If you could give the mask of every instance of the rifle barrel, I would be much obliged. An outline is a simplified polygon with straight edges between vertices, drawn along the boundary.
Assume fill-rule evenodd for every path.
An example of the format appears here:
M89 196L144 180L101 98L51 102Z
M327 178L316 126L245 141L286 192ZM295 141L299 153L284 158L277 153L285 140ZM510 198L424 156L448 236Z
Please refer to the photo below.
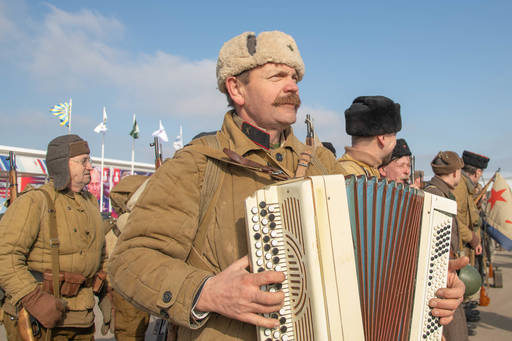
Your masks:
M9 158L8 156L10 168L9 173L9 202L10 204L16 199L18 195L17 176L16 164L15 159L16 157L14 152L9 152Z

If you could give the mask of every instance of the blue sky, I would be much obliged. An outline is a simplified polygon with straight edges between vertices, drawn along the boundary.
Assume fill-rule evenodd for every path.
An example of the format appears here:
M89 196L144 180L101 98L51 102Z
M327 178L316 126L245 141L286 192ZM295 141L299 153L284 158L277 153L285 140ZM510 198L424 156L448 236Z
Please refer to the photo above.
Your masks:
M356 96L363 95L386 95L402 105L403 129L398 136L406 138L417 159L417 166L432 174L428 163L440 149L461 152L466 149L492 157L488 170L502 169L512 171L512 157L509 152L510 108L512 70L511 23L512 3L508 1L438 1L422 2L402 1L262 2L252 5L240 1L204 2L138 1L14 1L0 0L0 144L44 150L51 138L66 132L49 113L50 106L73 97L73 131L88 140L95 156L100 154L101 138L92 131L101 119L102 106L106 106L109 118L105 157L127 160L131 158L131 141L129 135L133 113L137 114L142 136L136 143L136 161L152 162L153 153L149 146L152 131L156 130L161 118L171 141L183 125L185 143L198 132L219 129L226 106L225 98L216 90L215 65L219 49L226 40L245 31L282 30L296 39L306 66L306 74L299 86L303 102L295 132L302 139L305 129L303 118L306 113L312 113L320 139L333 141L340 155L349 140L345 133L343 112ZM171 142L164 146L165 157L173 154Z

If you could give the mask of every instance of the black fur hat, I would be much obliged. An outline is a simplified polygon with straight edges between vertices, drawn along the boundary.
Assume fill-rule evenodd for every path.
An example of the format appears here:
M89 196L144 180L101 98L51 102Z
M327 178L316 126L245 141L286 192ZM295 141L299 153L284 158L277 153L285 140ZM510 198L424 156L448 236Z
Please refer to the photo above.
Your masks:
M490 160L488 157L468 151L463 151L462 158L465 164L472 166L479 169L486 169L489 161Z
M360 96L355 99L350 107L345 111L346 129L347 134L354 136L374 136L392 133L395 133L401 130L402 125L400 111L400 104L394 102L389 98L382 96Z
M332 143L330 142L325 141L321 143L323 144L322 145L333 153L336 158L336 150Z
M392 155L392 160L400 158L404 156L411 156L412 154L405 140L405 139L400 138L402 139L397 139L396 144L393 150Z

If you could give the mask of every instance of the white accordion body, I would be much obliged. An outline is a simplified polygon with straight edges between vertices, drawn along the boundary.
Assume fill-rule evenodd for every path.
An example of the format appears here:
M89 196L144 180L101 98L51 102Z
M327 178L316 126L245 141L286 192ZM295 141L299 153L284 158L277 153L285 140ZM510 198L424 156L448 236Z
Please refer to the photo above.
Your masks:
M281 325L276 329L257 328L259 341L390 340L441 340L442 329L437 319L431 316L428 303L437 289L446 286L452 216L457 213L454 201L384 181L351 177L346 179L341 175L328 175L287 181L263 188L246 199L246 214L251 272L271 270L284 271L286 278L283 283L269 285L261 289L271 291L282 290L285 295L284 306L280 311L266 316L278 319ZM417 233L408 232L408 225L418 225ZM418 245L411 249L408 244ZM394 317L395 310L401 311Z

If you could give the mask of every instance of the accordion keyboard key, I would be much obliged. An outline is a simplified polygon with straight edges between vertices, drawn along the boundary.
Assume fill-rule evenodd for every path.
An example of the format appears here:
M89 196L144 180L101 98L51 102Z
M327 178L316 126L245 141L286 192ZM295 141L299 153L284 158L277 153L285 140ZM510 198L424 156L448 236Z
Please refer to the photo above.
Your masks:
M424 316L422 332L422 340L441 340L442 328L439 322L439 318L432 315L428 302L435 297L435 293L438 289L446 286L447 270L449 255L451 231L451 221L448 219L433 227L433 231L430 248L430 261L428 262L427 285L427 289L424 306Z
M252 207L250 210L253 232L249 234L252 254L251 255L251 267L254 272L259 272L267 270L281 271L287 276L286 250L279 206L276 204L268 204L264 201L260 201L257 207ZM294 341L292 315L291 310L287 308L283 308L277 312L270 314L263 314L264 317L277 319L279 322L279 327L273 329L263 328L258 328L259 338L260 341ZM291 307L289 287L286 280L282 283L271 284L260 287L262 291L274 292L281 291L285 294L284 303L284 307Z

